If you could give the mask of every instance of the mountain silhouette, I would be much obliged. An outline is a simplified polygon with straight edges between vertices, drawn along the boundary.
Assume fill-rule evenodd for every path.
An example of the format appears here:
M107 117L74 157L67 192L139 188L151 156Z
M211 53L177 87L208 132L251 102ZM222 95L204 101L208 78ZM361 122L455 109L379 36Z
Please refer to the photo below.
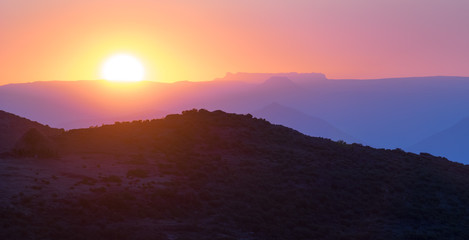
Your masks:
M416 144L407 148L409 151L416 152L427 152L439 156L444 156L448 158L462 163L469 164L469 118L466 118L452 126L423 140Z
M238 73L228 73L222 78L218 78L214 81L241 81L251 83L261 83L272 77L284 77L290 79L294 82L298 84L307 84L319 81L323 81L326 80L326 76L321 73L298 73L294 72L286 73L247 73L242 72Z
M348 80L316 78L311 74L288 73L284 74L255 74L241 73L228 75L224 80L201 82L183 82L169 83L143 82L132 85L112 84L105 81L49 82L41 82L0 86L0 109L32 119L56 128L80 128L112 123L116 121L126 121L151 117L161 117L165 113L172 113L194 108L201 108L212 110L222 109L228 112L241 113L254 112L274 102L281 103L286 106L293 106L297 110L308 115L327 120L328 123L360 140L360 143L379 148L405 148L441 131L458 121L469 115L469 94L469 78L448 76L359 80ZM429 152L433 149L421 149L425 152ZM300 129L299 125L292 128Z
M162 119L116 123L112 125L66 131L52 138L57 149L57 156L51 159L1 158L0 179L1 184L0 207L0 238L5 239L253 239L468 239L469 209L469 167L427 154L407 153L399 149L386 150L307 136L289 128L247 115L230 114L220 111L211 112L203 109L169 115Z
M271 122L295 129L303 133L311 136L328 138L334 140L343 140L349 143L360 142L348 134L338 129L322 119L316 117L310 116L295 109L284 106L278 103L273 103L263 108L256 111L252 112L253 116L267 119Z
M263 83L258 86L259 91L264 91L271 94L274 93L278 92L291 91L296 91L300 90L300 87L293 82L293 81L286 77L277 76L273 76L264 81Z

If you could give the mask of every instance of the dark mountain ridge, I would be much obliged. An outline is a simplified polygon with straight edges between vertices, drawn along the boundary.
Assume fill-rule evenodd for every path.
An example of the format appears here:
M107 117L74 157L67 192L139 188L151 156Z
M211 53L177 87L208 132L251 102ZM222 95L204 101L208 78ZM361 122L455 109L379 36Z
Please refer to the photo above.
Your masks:
M221 111L191 110L178 115L169 115L163 119L117 123L112 125L67 131L52 138L58 149L58 159L2 159L0 163L7 167L0 168L1 183L16 182L13 190L2 184L3 193L0 202L8 203L1 206L0 238L6 239L258 239L467 239L469 220L469 170L467 166L429 155L407 153L399 149L386 150L306 136L294 130L246 115L228 114Z

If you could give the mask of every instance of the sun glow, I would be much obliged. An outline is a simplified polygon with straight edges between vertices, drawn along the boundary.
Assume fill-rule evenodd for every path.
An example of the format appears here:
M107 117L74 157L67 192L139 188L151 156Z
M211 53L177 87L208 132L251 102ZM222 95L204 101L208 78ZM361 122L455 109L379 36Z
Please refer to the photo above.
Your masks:
M124 54L118 54L112 56L105 61L101 69L101 77L109 81L118 82L138 82L143 80L145 72L142 63L136 58L130 55Z

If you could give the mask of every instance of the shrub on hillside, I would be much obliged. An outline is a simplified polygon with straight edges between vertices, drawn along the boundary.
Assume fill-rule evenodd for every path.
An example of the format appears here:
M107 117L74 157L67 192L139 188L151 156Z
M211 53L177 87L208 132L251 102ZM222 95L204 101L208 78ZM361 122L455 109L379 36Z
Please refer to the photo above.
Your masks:
M14 155L21 157L35 157L44 158L55 157L57 156L57 152L53 145L51 141L35 128L32 128L25 133L16 144L13 150Z
M132 170L128 170L127 175L127 177L133 177L144 178L148 177L148 172L146 170L140 169L130 169Z

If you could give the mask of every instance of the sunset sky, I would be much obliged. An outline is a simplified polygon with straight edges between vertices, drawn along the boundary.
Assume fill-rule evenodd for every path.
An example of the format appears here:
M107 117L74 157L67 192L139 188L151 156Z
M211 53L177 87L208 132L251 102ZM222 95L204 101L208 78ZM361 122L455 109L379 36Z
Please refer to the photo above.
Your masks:
M226 72L323 72L330 78L367 78L442 75L469 76L469 0L241 0L233 1L211 0L134 0L130 1L118 0L0 0L0 84L49 80L79 80L98 79L101 65L112 54L127 53L141 60L146 70L145 80L168 82L187 80L195 81L208 80L224 76Z

